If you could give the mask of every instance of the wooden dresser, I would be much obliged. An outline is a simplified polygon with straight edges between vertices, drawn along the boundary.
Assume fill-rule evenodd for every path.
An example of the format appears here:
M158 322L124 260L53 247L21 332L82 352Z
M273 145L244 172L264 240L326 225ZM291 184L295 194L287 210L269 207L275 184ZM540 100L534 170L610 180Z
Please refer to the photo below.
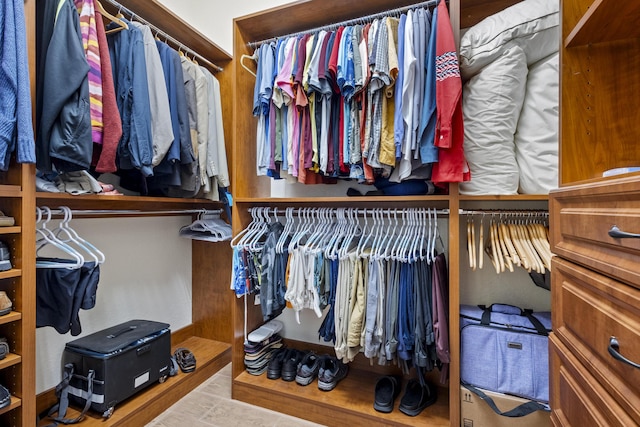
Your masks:
M552 265L552 296L553 330L550 339L551 382L550 387L551 419L554 426L640 426L640 238L640 173L603 178L603 172L612 169L640 165L640 99L637 95L640 88L640 4L636 2L621 3L608 0L562 0L560 140L560 188L550 194L551 243L555 256Z

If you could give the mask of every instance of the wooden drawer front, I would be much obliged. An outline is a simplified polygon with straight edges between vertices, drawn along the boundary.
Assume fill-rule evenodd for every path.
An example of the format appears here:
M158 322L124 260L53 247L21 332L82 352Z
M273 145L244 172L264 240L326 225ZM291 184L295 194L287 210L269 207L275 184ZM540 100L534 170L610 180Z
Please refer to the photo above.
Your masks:
M609 184L572 187L552 193L550 203L550 237L553 252L560 256L601 272L629 284L640 288L640 238L614 238L608 234L614 225L624 232L640 234L640 180L630 182L624 180L624 185L613 179Z
M571 355L568 349L552 336L550 343L550 352L552 364L555 371L551 378L553 391L551 404L553 413L551 417L554 425L560 426L589 427L601 426L622 427L638 425L598 383L580 364L576 358Z
M619 343L619 352L625 357L640 364L640 292L636 289L564 260L555 257L552 264L553 312L554 332L571 350L585 366L620 404L640 422L640 369L631 366L612 357L608 350L611 337L616 337Z

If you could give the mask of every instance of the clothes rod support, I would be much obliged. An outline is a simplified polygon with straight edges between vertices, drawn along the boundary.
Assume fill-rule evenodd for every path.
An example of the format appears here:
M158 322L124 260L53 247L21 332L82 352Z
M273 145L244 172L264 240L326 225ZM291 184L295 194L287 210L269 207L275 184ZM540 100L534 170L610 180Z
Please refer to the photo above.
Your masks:
M347 26L371 22L376 19L394 15L399 15L411 9L423 7L431 7L436 5L439 0L430 0L426 1L377 13L336 23L298 32L254 42L249 42L248 44L251 48L255 49L266 43L274 42L282 38L297 37L309 33L316 33L322 31L332 31L342 26Z
M127 8L114 0L103 0L118 8L119 12L124 12L130 16L132 21L134 19L152 28L157 34L161 34L165 41L170 41L180 50L186 51L193 56L197 57L214 70L219 72L223 71L223 68L213 63L203 56L196 52L165 32Z

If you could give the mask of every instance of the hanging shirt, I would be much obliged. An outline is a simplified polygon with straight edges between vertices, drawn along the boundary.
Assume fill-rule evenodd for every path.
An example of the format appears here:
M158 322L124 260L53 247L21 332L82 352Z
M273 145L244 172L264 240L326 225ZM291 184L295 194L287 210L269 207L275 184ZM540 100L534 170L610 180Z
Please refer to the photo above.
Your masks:
M462 91L462 86L455 44L447 7L445 0L440 0L438 6L438 13L436 43L436 100L437 116L435 144L439 149L439 162L434 165L432 179L434 183L470 181L470 171L464 155L463 144L464 136L461 95Z
M117 99L123 127L123 135L118 148L119 169L139 169L144 176L152 176L153 144L151 132L151 116L144 50L143 33L125 20L130 28L107 35L117 94ZM116 24L109 24L109 28Z
M112 173L117 171L116 160L116 155L118 144L122 135L122 123L117 103L111 60L109 53L109 49L102 16L99 12L96 12L96 26L100 59L102 87L102 116L103 126L102 138L98 145L94 145L93 156L93 164L97 172L102 173ZM95 138L94 133L94 142L97 142Z
M0 7L0 18L3 30L0 40L0 58L2 65L0 72L0 170L4 171L8 170L11 156L15 150L17 161L21 163L35 163L35 144L33 131L31 95L29 79L29 72L26 41L26 34L24 10L24 2L20 0L3 1Z
M403 106L402 102L403 98L404 66L404 35L406 18L406 14L402 14L399 21L397 34L398 48L397 52L398 58L398 74L396 80L394 96L395 98L394 123L394 131L395 153L396 159L401 159L402 147L404 139L404 131L405 131L403 115Z
M132 22L132 25L141 30L143 37L147 81L149 96L151 119L151 132L153 144L153 154L152 165L155 166L159 164L168 151L174 139L171 123L171 116L167 89L161 59L157 48L155 39L149 26L136 22Z
M421 115L419 131L419 139L420 159L423 164L430 163L434 163L438 161L438 150L434 144L436 120L436 69L435 60L436 56L437 14L438 9L434 8L429 27L429 40L428 47L425 59L425 84L423 100L424 103L421 111Z
M89 82L90 112L92 131L92 141L101 145L103 136L103 113L101 63L97 33L96 16L93 0L75 0L75 5L80 16L79 20L83 46L89 67L88 82Z

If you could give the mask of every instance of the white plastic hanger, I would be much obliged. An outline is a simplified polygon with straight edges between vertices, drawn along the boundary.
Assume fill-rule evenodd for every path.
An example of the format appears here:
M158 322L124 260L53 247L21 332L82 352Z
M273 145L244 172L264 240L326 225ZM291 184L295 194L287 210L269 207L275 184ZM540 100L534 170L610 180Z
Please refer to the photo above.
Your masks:
M46 207L41 208L37 207L36 212L37 216L36 225L40 224L42 226L36 228L37 237L36 242L36 268L53 268L76 269L81 267L85 262L84 258L80 253L70 246L56 237L55 235L46 225L51 219L51 212L50 208ZM72 262L57 262L50 260L38 260L38 252L47 245L51 245L56 248L64 252L72 257ZM43 211L47 215L47 219L43 221Z
M53 230L54 234L63 242L69 244L70 242L74 243L88 254L98 264L103 264L106 259L105 254L92 244L78 235L77 233L69 224L72 218L72 213L70 208L66 206L63 206L59 208L64 214L64 219L61 220L57 228ZM67 236L67 240L63 240L60 236L61 233Z

